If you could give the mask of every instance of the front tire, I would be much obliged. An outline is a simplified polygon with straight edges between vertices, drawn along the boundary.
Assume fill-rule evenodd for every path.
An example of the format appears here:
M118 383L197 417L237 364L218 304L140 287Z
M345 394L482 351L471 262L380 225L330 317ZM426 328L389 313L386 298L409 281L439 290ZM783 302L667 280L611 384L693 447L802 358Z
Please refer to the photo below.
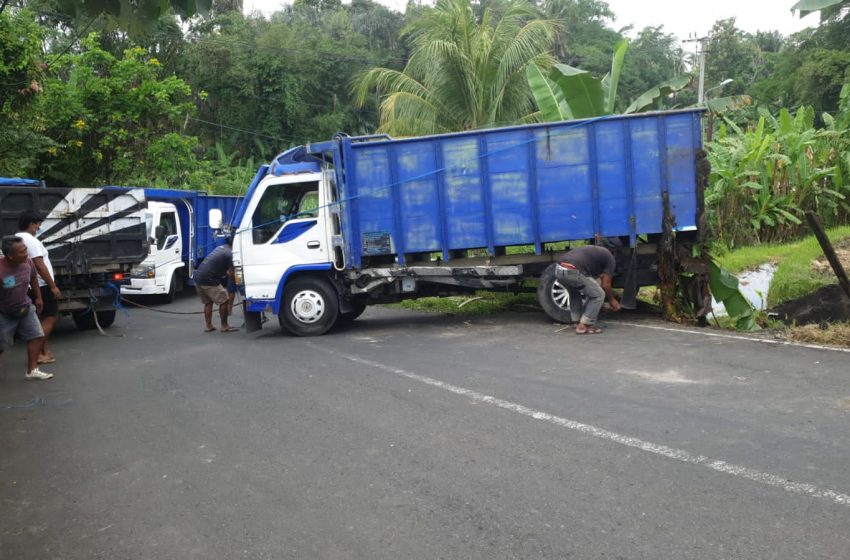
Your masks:
M555 321L561 323L569 324L572 320L570 309L570 297L566 287L557 280L555 272L558 264L552 264L545 269L539 280L537 294L539 303L546 315Z
M160 296L161 302L166 304L173 303L175 300L177 293L182 290L182 281L179 272L175 271L172 276L169 286L168 292Z
M339 316L338 296L334 287L326 279L314 277L303 277L295 280L286 287L279 315L280 324L284 329L297 336L318 336L324 334L333 327Z
M350 324L358 318L365 310L367 306L365 303L358 303L356 304L352 304L353 310L345 313L339 313L336 324L340 326L345 326Z

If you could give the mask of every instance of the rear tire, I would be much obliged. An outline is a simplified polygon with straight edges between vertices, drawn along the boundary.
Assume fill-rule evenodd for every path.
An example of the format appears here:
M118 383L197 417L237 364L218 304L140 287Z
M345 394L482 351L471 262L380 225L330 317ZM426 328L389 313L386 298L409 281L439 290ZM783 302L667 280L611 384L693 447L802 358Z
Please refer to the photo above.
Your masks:
M97 328L94 313L90 311L76 311L72 313L72 319L79 330L91 330ZM97 311L97 321L103 329L110 327L114 322L116 315L115 309L107 310Z
M539 304L547 315L556 322L569 324L572 320L570 309L570 297L566 287L557 281L555 271L558 264L552 264L545 269L539 280L537 293Z
M97 316L97 320L101 328L105 329L110 327L114 323L116 316L116 311L113 309L96 312Z
M303 277L295 280L285 288L284 295L279 314L279 320L282 327L296 336L319 336L331 329L338 320L339 314L338 294L332 284L323 278L313 277Z

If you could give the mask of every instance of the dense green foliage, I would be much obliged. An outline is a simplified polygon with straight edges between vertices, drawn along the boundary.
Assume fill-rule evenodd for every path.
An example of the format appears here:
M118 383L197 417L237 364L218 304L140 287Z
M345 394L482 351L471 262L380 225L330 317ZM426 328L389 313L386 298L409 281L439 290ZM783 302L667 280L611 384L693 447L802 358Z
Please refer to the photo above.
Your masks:
M695 101L695 61L663 27L616 31L610 6L602 0L489 0L440 0L434 8L411 3L402 15L370 0L297 0L271 15L243 14L241 0L157 0L129 1L13 0L0 11L0 175L31 176L66 185L119 184L154 185L238 193L246 187L258 163L295 144L330 138L334 133L367 134L382 129L397 134L416 134L510 124L537 119L550 110L560 119L571 116L547 79L554 64L577 71L571 80L591 84L602 97L592 101L602 113L626 111L640 97L642 108L691 106ZM709 99L738 94L751 96L753 105L714 117L708 149L713 167L707 198L711 231L716 243L728 247L786 239L803 234L802 211L816 209L826 224L847 224L850 166L850 1L800 0L795 10L823 9L811 28L786 38L775 32L746 33L731 18L715 22L710 35L705 81ZM683 91L664 85L691 82ZM538 93L551 93L547 103ZM629 34L628 51L621 46Z
M801 221L806 210L814 210L828 226L847 223L850 212L850 127L850 84L843 88L840 112L835 117L827 114L821 117L830 123L827 128L814 127L815 113L812 107L801 107L793 116L786 108L780 111L778 118L763 110L754 125L741 127L727 118L708 148L712 171L706 196L709 222L713 240L727 247L782 240L796 237L807 229Z
M525 68L532 63L545 67L551 65L552 60L548 53L555 33L552 22L537 18L536 10L523 0L513 0L501 14L489 8L484 8L479 21L468 0L438 0L435 6L411 21L403 31L413 48L405 68L401 71L385 68L375 68L363 73L357 81L358 103L363 104L370 90L376 89L382 97L380 108L380 130L394 135L407 136L467 130L515 123L524 119L533 111L529 89L525 77Z

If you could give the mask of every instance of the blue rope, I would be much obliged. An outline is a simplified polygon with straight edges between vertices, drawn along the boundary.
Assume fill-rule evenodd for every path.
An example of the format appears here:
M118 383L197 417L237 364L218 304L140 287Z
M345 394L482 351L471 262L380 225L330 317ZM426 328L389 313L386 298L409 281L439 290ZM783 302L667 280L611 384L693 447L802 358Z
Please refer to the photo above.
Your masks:
M125 306L122 304L121 299L120 287L117 286L111 282L107 282L106 287L113 292L114 296L111 305L118 310L120 310L125 316L129 317L129 313Z

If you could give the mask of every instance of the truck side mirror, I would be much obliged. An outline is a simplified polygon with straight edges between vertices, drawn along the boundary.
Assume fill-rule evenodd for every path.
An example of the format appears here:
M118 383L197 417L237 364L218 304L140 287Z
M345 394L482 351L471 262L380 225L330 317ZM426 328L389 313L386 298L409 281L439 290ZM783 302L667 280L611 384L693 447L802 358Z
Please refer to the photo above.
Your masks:
M208 217L208 222L210 229L217 230L221 229L223 220L221 209L214 208L209 210Z
M165 238L167 231L165 227L166 226L158 225L155 229L155 238L158 242Z

